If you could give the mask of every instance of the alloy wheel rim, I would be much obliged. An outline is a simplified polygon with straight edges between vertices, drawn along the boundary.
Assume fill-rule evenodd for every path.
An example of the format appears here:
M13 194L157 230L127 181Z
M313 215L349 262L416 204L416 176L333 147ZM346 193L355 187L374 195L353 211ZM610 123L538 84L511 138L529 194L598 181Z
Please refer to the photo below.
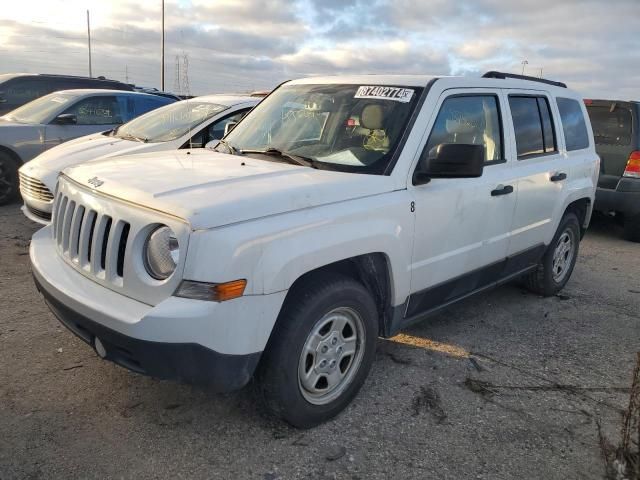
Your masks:
M556 283L562 282L566 276L571 266L575 252L575 243L572 231L568 229L566 229L559 238L553 253L552 268L553 278Z
M360 315L353 309L346 307L339 307L325 314L315 325L308 336L301 352L298 369L298 381L300 390L304 398L309 402L316 405L328 404L337 398L348 388L360 366L364 352L362 341L364 337L364 323Z

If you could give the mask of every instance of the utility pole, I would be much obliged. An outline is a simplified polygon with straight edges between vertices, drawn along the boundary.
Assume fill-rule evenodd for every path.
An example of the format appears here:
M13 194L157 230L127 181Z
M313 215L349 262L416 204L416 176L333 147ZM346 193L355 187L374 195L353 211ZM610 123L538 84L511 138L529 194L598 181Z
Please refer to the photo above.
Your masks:
M125 83L129 84L128 73L128 65L125 65Z
M89 77L92 77L92 69L91 48L91 43L90 22L90 14L88 8L86 12L87 14L87 23L88 45L88 50L89 72Z
M524 60L521 62L522 66L522 75L524 75L525 71L525 66L528 65L529 62L526 60Z
M165 89L165 5L164 0L161 0L162 4L162 30L161 63L161 90L164 91Z

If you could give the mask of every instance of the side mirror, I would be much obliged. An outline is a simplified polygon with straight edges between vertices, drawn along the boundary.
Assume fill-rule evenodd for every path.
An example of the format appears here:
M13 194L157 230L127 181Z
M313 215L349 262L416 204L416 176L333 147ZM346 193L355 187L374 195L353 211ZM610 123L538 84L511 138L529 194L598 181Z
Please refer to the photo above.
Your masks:
M225 136L239 123L237 122L229 121L225 126L224 131L224 136Z
M77 119L76 115L72 114L60 114L54 119L53 123L60 125L73 125L77 124Z
M212 140L208 142L207 142L204 147L205 149L214 150L217 145L218 145L219 141L220 140Z
M482 176L485 160L485 149L483 145L465 144L439 144L420 158L417 168L414 174L414 185L426 183L432 178L473 178Z

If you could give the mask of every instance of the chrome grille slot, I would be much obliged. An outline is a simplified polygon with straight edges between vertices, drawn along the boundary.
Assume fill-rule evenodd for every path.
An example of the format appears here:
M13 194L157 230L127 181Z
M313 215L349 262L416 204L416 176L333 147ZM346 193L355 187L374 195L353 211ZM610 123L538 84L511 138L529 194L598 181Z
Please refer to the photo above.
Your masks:
M54 196L44 183L34 178L28 176L21 172L19 172L19 179L20 189L23 196L30 197L34 199L46 202L53 202Z
M69 242L71 231L71 225L73 217L75 210L75 201L69 201L64 215L62 227L62 240L61 245L63 251L68 253L69 247Z
M62 229L65 217L67 206L68 198L65 196L61 196L57 210L57 213L55 218L56 226L55 239L60 247L62 243Z
M96 212L93 210L89 210L84 217L79 238L78 256L80 265L84 268L89 265L92 244L92 239L95 227L97 216Z
M69 254L72 259L77 261L79 252L79 244L81 229L85 211L85 206L79 205L76 209L71 225Z

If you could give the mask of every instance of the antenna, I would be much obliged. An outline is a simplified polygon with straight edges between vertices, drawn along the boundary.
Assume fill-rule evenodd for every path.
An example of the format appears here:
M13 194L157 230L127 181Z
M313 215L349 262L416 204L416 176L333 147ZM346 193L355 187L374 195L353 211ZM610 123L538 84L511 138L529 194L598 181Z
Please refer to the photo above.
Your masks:
M189 59L188 54L183 52L182 78L182 85L185 94L189 96L191 95L190 90L188 69L189 65Z
M181 93L180 76L180 59L178 55L177 54L175 58L174 75L174 82L173 89L175 94L177 94Z

